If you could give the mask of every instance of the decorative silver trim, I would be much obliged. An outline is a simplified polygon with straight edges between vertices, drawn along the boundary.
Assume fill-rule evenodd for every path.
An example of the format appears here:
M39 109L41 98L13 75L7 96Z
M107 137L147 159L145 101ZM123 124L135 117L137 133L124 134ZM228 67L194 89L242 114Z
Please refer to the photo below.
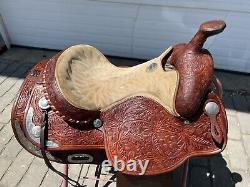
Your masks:
M31 106L28 110L27 114L26 115L26 119L25 123L27 132L30 138L38 144L40 144L40 134L41 128L40 126L33 123L33 120L34 110ZM46 146L49 147L59 147L58 144L57 144L50 140L46 141Z
M208 102L207 104L206 102L205 108L204 108L206 113L208 116L217 115L219 112L219 106L214 102Z
M38 101L38 105L41 109L46 110L50 108L50 104L49 106L48 102L45 97L43 97Z
M99 119L95 119L93 122L94 127L96 128L100 128L102 125L103 124L101 120Z
M69 155L67 158L67 159L69 163L84 164L93 162L94 159L93 156L92 156L88 154L71 154L73 155Z
M184 120L184 124L186 125L190 125L192 123L188 120Z
M47 140L46 142L46 146L49 147L56 148L54 147L59 147L58 144L50 140Z
M37 143L40 144L40 131L38 136L38 130L39 126L36 126L33 122L34 109L31 106L28 110L27 114L26 115L26 119L25 123L27 132L31 139Z
M36 138L40 138L41 127L39 126L35 126L31 128L33 129L31 130L34 137Z

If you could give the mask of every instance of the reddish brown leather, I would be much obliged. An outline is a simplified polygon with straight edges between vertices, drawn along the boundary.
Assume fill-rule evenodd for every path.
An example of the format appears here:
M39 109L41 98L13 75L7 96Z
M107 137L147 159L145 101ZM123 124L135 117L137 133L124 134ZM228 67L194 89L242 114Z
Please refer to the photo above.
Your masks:
M60 146L52 148L48 147L48 149L52 155L50 158L51 160L64 163L68 163L67 156L71 154L80 153L90 154L95 157L93 163L99 163L106 158L104 150L104 140L103 133L99 130L94 128L91 123L80 126L77 124L71 124L67 122L59 115L55 111L51 110L49 113L49 118L48 139L59 145ZM34 108L34 112L33 121L37 126L41 126L41 118L42 112L38 105L39 99L45 96L44 92L43 81L42 74L43 76L43 71L46 66L51 61L42 61L34 67L32 69L27 76L22 85L20 89L19 94L13 107L12 112L11 118L12 126L14 133L17 139L22 146L30 152L35 155L41 157L41 153L36 150L40 148L40 144L38 144L28 135L25 123L27 111L30 107ZM20 134L24 132L25 138L19 138L23 135ZM33 73L36 72L37 76L32 76ZM16 127L19 126L20 130Z
M111 108L101 114L101 118L104 123L102 130L105 136L105 148L108 159L114 162L114 156L117 156L117 159L127 162L131 159L144 160L149 160L149 164L145 174L148 175L152 175L170 171L176 168L180 165L187 159L194 156L208 155L218 153L224 149L227 141L227 119L223 105L219 97L214 94L210 93L207 99L214 99L220 108L220 112L217 118L217 122L222 130L223 134L223 141L222 145L216 145L210 133L211 127L209 118L203 113L199 113L196 120L191 124L185 125L183 121L171 115L159 104L147 98L141 97L137 97L131 98L126 101ZM137 175L141 172L138 168L138 171L129 171L125 170L124 173L133 175Z
M211 54L207 50L202 48L204 43L208 37L219 33L223 31L226 25L225 25L224 21L219 21L214 21L205 22L201 25L199 30L193 38L188 44L178 44L174 46L172 54L168 60L168 62L175 67L178 71L180 79L176 100L176 110L182 117L189 118L195 115L197 111L200 107L207 93L213 79L214 71L213 73L214 65L213 60Z
M225 112L221 102L217 96L213 94L209 94L208 98L216 100L220 106L220 113L217 117L218 123L223 132L223 144L216 146L212 139L209 124L209 119L205 114L197 113L197 119L191 124L185 126L182 120L171 115L160 105L147 98L139 97L132 98L118 105L114 106L110 109L102 114L102 119L104 122L103 132L93 127L91 123L80 126L77 124L67 122L52 109L49 113L49 118L48 139L60 145L54 148L48 147L50 160L63 163L68 163L67 156L71 154L80 153L91 154L94 158L93 163L101 163L106 157L104 153L104 148L110 159L115 155L125 154L124 149L126 149L132 153L129 158L140 158L141 154L148 155L155 159L152 163L154 167L151 166L146 174L153 174L160 173L174 169L189 157L193 156L213 154L223 150L226 143L227 126ZM40 145L33 141L27 132L25 125L26 114L29 107L33 107L34 111L33 122L40 127L41 110L38 106L38 100L44 96L43 80L42 75L44 69L49 61L42 61L31 70L24 81L12 111L12 119L11 119L13 130L17 139L22 146L34 155L41 157L39 150ZM117 141L117 135L125 135L122 143ZM134 140L141 140L142 146L137 148ZM165 158L163 161L159 162L159 155ZM146 132L139 132L144 128ZM24 137L20 138L22 133L24 133ZM187 152L183 151L186 146ZM112 147L119 144L119 147ZM158 128L153 128L155 124ZM166 151L172 151L167 154ZM105 138L105 146L104 143L104 136ZM165 163L163 165L158 163Z
M44 88L45 95L49 102L53 110L65 120L71 123L84 124L90 123L91 122L95 119L99 117L100 112L98 111L91 111L77 108L70 104L63 96L56 82L55 77L55 68L57 60L61 53L59 53L52 57L46 65L45 68L43 77L43 81L45 89Z

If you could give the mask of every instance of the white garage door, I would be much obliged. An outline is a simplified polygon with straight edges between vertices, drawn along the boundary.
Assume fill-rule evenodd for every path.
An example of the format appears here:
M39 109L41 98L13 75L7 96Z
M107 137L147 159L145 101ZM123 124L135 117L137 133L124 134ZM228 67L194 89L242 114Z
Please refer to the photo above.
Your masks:
M213 54L217 68L245 72L250 73L250 1L242 0L212 0L208 3L196 1L189 2L185 0L178 1L172 0L167 1L163 0L89 0L91 1L82 0L0 0L0 12L2 15L9 33L12 44L55 49L62 49L68 46L80 43L86 43L95 46L106 54L117 56L148 59L157 56L164 48L176 43L188 41L195 32L200 24L204 21L212 19L224 19L228 26L224 33L211 38L207 41L206 46Z

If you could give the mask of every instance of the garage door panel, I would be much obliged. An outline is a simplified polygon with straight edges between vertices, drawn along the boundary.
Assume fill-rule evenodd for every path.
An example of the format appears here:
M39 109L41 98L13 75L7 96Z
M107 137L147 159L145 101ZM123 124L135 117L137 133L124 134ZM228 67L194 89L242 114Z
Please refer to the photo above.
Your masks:
M230 10L237 11L242 11L249 12L250 10L250 1L242 0L219 0L201 1L197 1L177 0L179 1L173 0L125 0L102 0L100 1L107 2L119 2L133 4L141 4L151 6L151 5L156 6L160 6L179 7L189 8L202 9L212 9L224 11Z
M110 44L118 46L118 45L122 45L128 47L130 47L130 42L125 38L124 37L122 41L121 38L116 38L111 36L109 37L105 36L107 37L100 36L98 37L93 35L89 35L77 33L61 32L56 31L57 35L56 35L52 32L37 30L33 31L36 33L29 34L29 33L22 30L17 31L19 32L11 32L10 34L14 35L21 36L21 38L25 36L26 37L41 38L47 42L46 40L50 39L64 40L75 40L84 41L84 43L89 43L96 42L106 44ZM12 40L15 44L15 39L19 37L12 37ZM31 31L30 32L34 32L32 31Z
M170 7L160 7L142 6L139 11L137 20L135 28L133 52L134 57L141 54L142 47L145 51L145 46L150 50L150 48L158 48L163 49L169 46L167 44L173 45L177 43L184 42L188 42L191 38L196 32L201 22L205 20L215 19L219 17L224 18L226 17L226 13L222 12L205 10L191 9L178 8ZM206 46L210 46L214 42L214 38L211 38L207 41ZM150 58L156 56L156 53L152 49L151 53L147 54Z
M164 50L165 49L167 48L165 47L159 47L161 48L154 47L150 48L143 46L142 47L138 47L136 51L137 52L137 56L134 57L136 58L143 59L147 60L148 59L154 58L160 55ZM166 45L167 47L171 45L171 43L166 42ZM151 53L153 52L155 55L152 57Z
M135 17L137 10L137 5L124 4L116 3L112 3L112 7L109 3L95 1L91 1L75 0L71 1L65 0L25 0L19 1L15 0L11 1L7 0L3 0L2 4L4 8L8 8L9 10L18 11L26 10L26 12L31 14L39 12L40 13L53 13L56 15L61 15L65 14L68 15L73 14L77 14L81 15L82 14L92 16L99 16L99 17L103 16L114 17L114 15L117 17L121 17L125 18L126 17L131 18ZM18 9L15 8L18 7Z
M36 27L32 28L21 27L17 30L11 30L9 31L10 35L14 35L17 37L22 37L23 35L37 37L41 37L45 39L46 40L50 38L65 39L70 39L75 40L73 39L85 40L90 42L93 41L97 41L101 43L108 43L120 45L130 46L132 41L131 42L131 38L119 36L105 35L92 33L78 32L71 31L67 30L50 30L35 28ZM14 43L14 39L12 36L12 40Z
M109 3L105 3L93 1L74 1L74 3L69 3L69 1L63 0L43 1L26 0L22 1L4 1L0 3L3 10L3 16L10 34L11 42L18 45L24 45L38 47L42 47L49 46L49 48L62 49L71 44L80 43L87 43L91 45L98 44L100 51L107 51L109 55L117 55L122 52L126 56L131 56L132 48L133 29L137 10L137 6L125 4L115 4L111 7ZM58 45L54 43L58 41Z
M216 67L236 71L250 72L250 52L249 48L250 44L250 36L249 32L250 28L250 3L243 0L213 0L209 2L202 1L198 2L166 0L93 0L74 0L70 1L66 0L2 0L0 3L0 10L10 35L11 40L13 44L23 45L56 49L62 49L70 45L81 43L87 43L95 46L102 51L109 55L149 59L157 56L167 47L176 43L185 42L189 41L191 36L195 33L201 22L213 19L224 19L228 27L222 34L209 38L204 46L213 53Z
M223 68L232 70L237 71L250 72L249 64L250 56L250 36L248 31L250 30L250 14L246 13L238 12L239 13L233 12L235 13L228 13L227 17L225 20L227 24L227 27L224 32L220 35L216 36L216 41L209 48L214 55L214 57L220 60L219 64L223 64ZM246 24L248 19L248 24ZM217 60L216 64L219 62Z
M16 27L21 28L21 27L34 29L35 28L37 29L50 30L62 32L66 31L75 32L82 32L88 34L97 34L104 35L126 37L130 37L132 34L132 30L127 27L115 27L107 25L104 26L102 25L90 23L81 23L83 24L68 22L70 23L64 24L56 24L52 21L47 21L45 22L40 20L34 19L24 20L26 19L19 20L16 18L8 18L8 24L7 22L8 27L12 28Z
M244 60L231 58L231 59L220 57L215 57L215 61L221 63L217 63L217 68L222 69L226 69L231 71L246 72L246 69L249 68L249 63L248 63L245 61Z
M129 18L111 17L113 18L105 17L93 16L89 17L88 15L83 14L79 15L75 14L67 15L64 14L60 15L56 15L52 12L46 12L48 13L42 12L36 12L32 14L27 12L28 11L23 10L14 14L14 15L7 12L3 12L3 17L8 20L9 19L23 20L29 23L29 21L36 21L38 22L34 25L39 25L40 23L44 24L47 22L53 23L54 27L58 25L59 24L63 24L67 25L68 24L83 25L87 24L91 25L95 25L105 27L126 28L131 28L132 25L133 27L134 19Z
M153 21L157 20L160 22L165 23L161 21L167 21L167 23L177 24L182 25L189 25L200 24L200 22L209 19L214 19L219 17L223 18L226 16L227 12L214 10L205 9L195 9L183 7L170 7L164 6L166 7L154 6L148 6L142 5L138 14L138 20L142 19L143 20L149 20L149 21L153 20Z
M29 36L25 36L25 35L21 38L14 38L16 43L16 45L20 45L29 46L31 47L39 45L41 48L56 49L62 48L60 49L66 48L70 46L79 44L86 43L86 42L80 39L72 40L73 39L68 40L66 39L64 40L53 38L49 44L42 38L35 37ZM101 51L106 54L114 55L119 56L116 54L121 54L121 56L127 57L131 56L129 55L131 54L125 51L129 51L129 48L125 46L121 45L103 44L104 43L93 42L93 46L94 46L99 49L103 49ZM64 46L63 48L61 47Z

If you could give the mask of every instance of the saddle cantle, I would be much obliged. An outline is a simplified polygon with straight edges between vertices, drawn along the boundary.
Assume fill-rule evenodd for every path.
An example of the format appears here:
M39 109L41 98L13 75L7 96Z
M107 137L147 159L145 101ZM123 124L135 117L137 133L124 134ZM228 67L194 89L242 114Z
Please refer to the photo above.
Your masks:
M84 45L78 45L71 47L56 55L49 60L42 61L32 68L24 81L12 110L12 128L19 143L32 154L45 159L62 163L100 163L107 158L113 163L115 157L126 162L130 160L148 160L149 162L145 175L153 175L171 171L180 165L187 159L194 156L210 155L221 152L225 148L227 141L227 121L224 107L220 95L220 89L213 73L213 61L209 52L201 47L208 37L222 32L225 27L224 21L211 21L202 24L198 32L188 44L179 44L167 49L158 57L139 65L127 68L117 67L110 63L103 54L92 46ZM139 168L135 171L123 170L125 174L137 175L141 172Z

